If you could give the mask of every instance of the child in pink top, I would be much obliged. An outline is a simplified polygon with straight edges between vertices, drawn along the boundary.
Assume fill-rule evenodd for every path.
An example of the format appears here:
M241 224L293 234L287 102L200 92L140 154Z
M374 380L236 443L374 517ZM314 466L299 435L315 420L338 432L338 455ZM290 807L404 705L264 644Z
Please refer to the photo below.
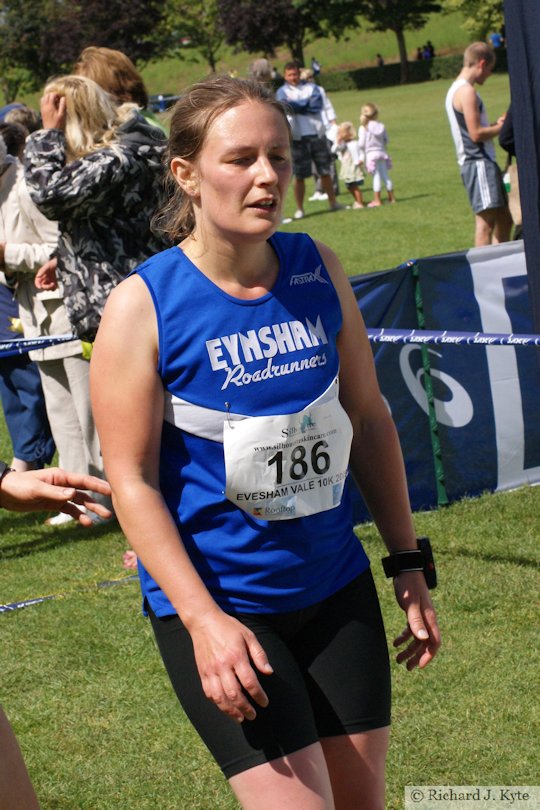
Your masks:
M367 207L378 207L382 205L381 194L382 183L384 183L387 193L389 202L394 203L395 199L392 181L387 173L392 166L391 160L386 150L388 138L385 126L377 120L379 111L376 105L371 103L363 105L361 109L360 120L361 126L359 132L359 145L362 161L365 165L368 172L373 175L373 183L374 199Z

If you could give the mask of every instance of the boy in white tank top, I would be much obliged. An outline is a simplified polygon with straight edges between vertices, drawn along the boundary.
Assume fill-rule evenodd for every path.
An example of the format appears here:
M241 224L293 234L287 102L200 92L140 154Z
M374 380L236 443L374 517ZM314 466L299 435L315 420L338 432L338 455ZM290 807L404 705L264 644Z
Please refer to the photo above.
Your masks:
M464 67L448 92L446 98L446 108L462 177L475 217L475 247L509 240L512 222L500 170L495 161L495 151L492 141L499 133L504 121L504 115L494 124L489 124L483 102L474 88L475 84L483 84L491 74L495 63L495 54L490 46L482 42L474 42L464 52Z

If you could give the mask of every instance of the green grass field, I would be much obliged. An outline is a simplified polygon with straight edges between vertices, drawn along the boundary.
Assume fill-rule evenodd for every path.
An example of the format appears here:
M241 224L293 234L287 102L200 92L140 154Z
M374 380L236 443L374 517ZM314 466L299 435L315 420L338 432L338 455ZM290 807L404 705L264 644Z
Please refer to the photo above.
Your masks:
M45 516L0 513L0 603L53 594L60 598L0 616L1 700L13 723L44 810L229 810L237 806L218 770L179 709L156 650L147 621L141 616L138 583L129 579L120 562L126 542L117 527L49 529L41 524ZM538 665L535 598L538 591L539 490L526 489L486 496L415 516L418 532L432 538L441 581L435 596L445 643L437 659L425 672L408 673L394 664L394 723L388 767L388 809L401 810L405 784L534 784L537 780L534 739L539 736L536 692ZM472 219L458 173L443 106L446 83L436 83L387 89L375 94L341 93L332 98L340 120L357 120L362 101L376 100L390 135L398 204L377 210L327 213L324 203L307 203L308 217L285 228L301 228L337 249L349 274L389 268L414 257L467 248L471 245ZM402 618L378 563L383 551L372 525L358 528L372 560L390 641L402 629ZM508 97L508 77L494 75L482 92L493 119L506 108ZM0 458L8 459L12 450L0 419ZM96 587L99 582L124 580L110 587Z
M105 589L95 584L124 577L120 558L125 545L121 532L105 528L91 533L74 527L53 531L42 526L40 517L2 515L0 557L3 602L49 594L64 594L61 598L1 616L2 702L14 725L44 810L108 810L120 807L124 810L223 810L237 806L219 772L178 707L160 661L147 622L141 617L138 584L131 580ZM534 597L538 589L538 542L540 527L537 489L527 488L512 493L489 495L416 517L418 531L433 538L441 582L435 597L445 643L436 661L424 672L408 673L394 664L394 722L388 769L388 808L402 809L405 784L533 784L537 773L533 741L538 734L538 712L533 690L538 668ZM390 641L402 628L402 618L380 568L381 545L371 524L358 530L371 556Z

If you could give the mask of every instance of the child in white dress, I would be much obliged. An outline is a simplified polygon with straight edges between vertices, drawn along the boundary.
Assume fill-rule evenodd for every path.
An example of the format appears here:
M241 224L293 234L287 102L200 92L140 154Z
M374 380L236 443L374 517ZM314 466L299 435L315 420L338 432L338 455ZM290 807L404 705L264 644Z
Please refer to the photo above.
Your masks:
M393 190L393 183L387 172L393 167L391 160L386 150L388 138L385 126L377 120L379 111L376 105L371 103L363 105L361 109L360 120L361 126L359 132L359 145L361 162L365 164L367 171L373 175L373 182L374 200L368 204L369 208L382 206L381 193L382 183L384 183L388 197L388 201L392 203L396 202Z
M344 122L338 127L336 144L334 148L340 159L341 165L339 178L343 180L348 190L354 198L353 209L361 209L365 207L362 194L361 187L364 182L364 176L361 169L361 164L360 153L355 128L351 122Z

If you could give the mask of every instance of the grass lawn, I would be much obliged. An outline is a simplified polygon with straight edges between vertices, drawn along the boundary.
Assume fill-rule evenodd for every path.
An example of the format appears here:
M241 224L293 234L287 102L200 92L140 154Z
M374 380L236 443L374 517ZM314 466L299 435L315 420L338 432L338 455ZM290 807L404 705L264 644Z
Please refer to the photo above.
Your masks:
M0 616L1 640L2 702L14 725L44 810L227 810L237 806L219 772L178 707L159 658L146 620L141 617L138 585L120 567L125 541L117 527L52 529L42 526L44 515L0 514L0 602L5 603L50 594L63 594L60 598ZM388 809L402 809L405 784L535 784L537 773L533 741L539 734L534 687L538 670L535 598L538 589L539 489L526 489L486 496L415 516L418 532L432 538L441 577L435 596L445 642L439 657L425 672L408 673L394 664L394 726L388 768ZM371 99L379 105L390 136L398 204L377 210L328 213L324 203L307 203L307 218L284 228L305 230L336 248L350 274L386 269L408 259L470 247L473 221L461 184L443 106L447 82L381 90L378 94L340 93L332 97L339 119L357 121L360 104ZM378 563L383 551L372 525L358 529L371 557L390 640L402 629L402 618ZM493 120L507 106L508 78L494 75L481 91ZM12 450L0 419L0 458L8 459ZM97 587L98 582L126 579L112 587ZM287 200L287 213L292 213L293 201Z
M286 230L302 230L330 245L339 255L347 272L351 275L392 268L406 260L470 248L473 242L473 217L459 173L443 101L450 83L442 81L395 87L366 92L348 91L332 94L331 99L340 122L350 120L357 128L360 108L366 102L374 102L380 107L380 119L386 126L390 140L388 149L393 161L392 177L398 203L377 209L351 210L329 214L326 202L306 202L304 219L285 226ZM506 109L509 98L508 76L497 74L491 78L480 91L493 121ZM341 183L340 201L345 204L352 203L352 197ZM296 207L290 191L285 213L291 217ZM372 199L370 175L366 179L364 195L366 202ZM311 181L306 181L306 201L314 187ZM499 150L499 165L504 166L504 153Z
M96 588L96 583L125 576L120 564L124 541L120 531L105 528L91 533L74 527L54 530L41 526L42 517L1 514L0 559L2 602L60 592L64 597L1 616L2 702L14 725L44 810L177 809L223 810L237 806L219 772L176 704L146 621L141 617L137 582L130 580L109 588ZM403 787L408 784L533 784L537 773L533 741L539 732L537 704L530 692L538 670L534 595L538 590L538 541L540 529L537 488L525 488L515 492L487 496L416 516L417 530L433 539L441 581L435 596L445 642L438 658L425 672L408 673L394 664L394 723L388 770L388 809L403 808ZM400 630L403 621L378 562L382 552L374 527L369 524L358 529L372 559L390 641Z

